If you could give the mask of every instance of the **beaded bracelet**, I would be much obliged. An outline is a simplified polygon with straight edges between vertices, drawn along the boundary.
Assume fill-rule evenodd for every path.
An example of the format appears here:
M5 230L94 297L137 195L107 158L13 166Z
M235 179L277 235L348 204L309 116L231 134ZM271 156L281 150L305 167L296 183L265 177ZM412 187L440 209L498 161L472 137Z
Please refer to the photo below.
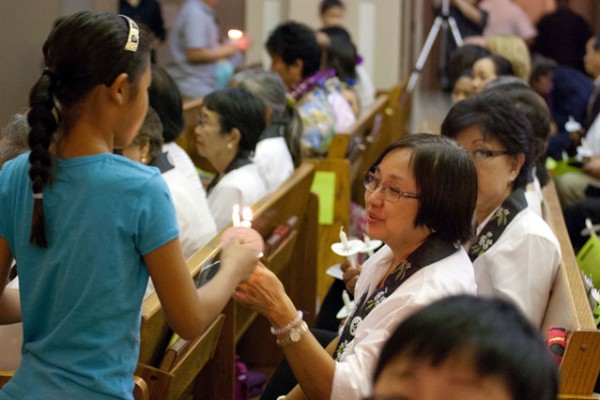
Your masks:
M271 327L270 330L271 333L276 336L289 333L289 331L301 321L303 317L303 313L302 311L298 311L296 318L285 326L280 328Z

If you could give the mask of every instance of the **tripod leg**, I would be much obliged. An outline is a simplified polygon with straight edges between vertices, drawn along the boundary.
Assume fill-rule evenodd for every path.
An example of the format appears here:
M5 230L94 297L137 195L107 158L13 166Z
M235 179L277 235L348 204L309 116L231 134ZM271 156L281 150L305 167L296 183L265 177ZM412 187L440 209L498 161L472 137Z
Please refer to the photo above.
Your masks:
M437 16L427 38L422 50L421 51L417 60L417 62L409 79L407 86L407 92L411 94L415 87L420 74L422 71L425 63L441 27L443 20L440 16Z
M457 46L462 46L463 42L460 32L457 25L456 21L453 16L449 16L448 19L449 25L454 39Z

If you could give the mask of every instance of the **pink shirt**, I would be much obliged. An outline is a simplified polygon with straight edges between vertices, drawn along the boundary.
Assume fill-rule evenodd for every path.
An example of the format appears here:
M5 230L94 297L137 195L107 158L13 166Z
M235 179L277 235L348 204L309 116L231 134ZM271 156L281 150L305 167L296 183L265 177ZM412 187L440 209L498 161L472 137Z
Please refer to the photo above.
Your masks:
M530 39L536 36L537 32L528 16L523 9L510 0L484 0L479 4L480 8L488 12L488 21L484 31L484 36L501 35L513 35L518 36L526 40Z

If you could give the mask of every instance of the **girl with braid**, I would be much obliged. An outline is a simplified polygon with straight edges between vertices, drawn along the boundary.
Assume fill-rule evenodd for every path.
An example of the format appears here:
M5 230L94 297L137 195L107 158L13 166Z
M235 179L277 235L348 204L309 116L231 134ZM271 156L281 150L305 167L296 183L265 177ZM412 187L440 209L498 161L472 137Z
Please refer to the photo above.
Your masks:
M0 325L23 321L22 361L14 376L0 391L0 399L74 398L87 399L133 399L133 374L138 357L141 302L150 275L168 320L178 334L189 339L201 333L224 307L235 287L249 276L257 261L257 250L235 238L221 253L221 270L208 284L197 290L185 262L178 238L179 232L168 189L159 171L113 154L113 149L127 146L138 130L146 113L148 101L147 90L150 85L150 47L148 34L127 17L87 11L69 16L51 32L43 47L45 69L30 92L29 141L31 151L5 164L0 174ZM19 265L20 293L4 288L13 256Z

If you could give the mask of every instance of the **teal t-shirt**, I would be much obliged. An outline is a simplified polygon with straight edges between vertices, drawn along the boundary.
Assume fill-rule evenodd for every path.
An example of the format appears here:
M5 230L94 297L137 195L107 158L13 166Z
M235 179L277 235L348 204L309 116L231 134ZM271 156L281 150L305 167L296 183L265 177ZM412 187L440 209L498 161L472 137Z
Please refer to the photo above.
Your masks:
M0 392L0 399L76 399L131 399L133 387L132 377L138 359L141 304L149 277L142 256L178 237L178 228L168 189L158 170L135 163L117 155L103 154L67 159L54 159L53 183L45 187L43 197L48 248L44 249L29 244L33 201L29 174L28 153L6 164L0 172L0 236L7 240L18 267L24 336L21 365L14 376Z

